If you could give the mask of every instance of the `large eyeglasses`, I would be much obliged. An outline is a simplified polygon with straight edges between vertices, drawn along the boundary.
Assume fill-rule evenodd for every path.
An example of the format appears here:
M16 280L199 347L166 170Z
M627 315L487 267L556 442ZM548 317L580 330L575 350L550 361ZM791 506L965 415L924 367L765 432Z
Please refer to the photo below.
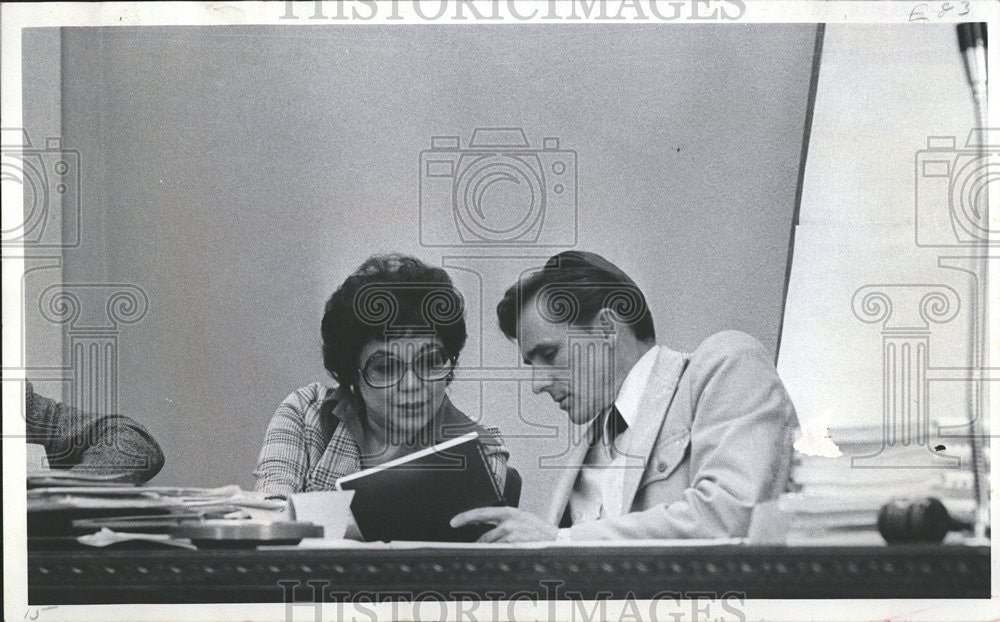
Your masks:
M368 385L374 388L386 388L396 385L403 377L408 369L412 369L416 376L425 381L437 381L446 378L453 370L454 362L442 348L437 347L424 350L419 353L408 363L401 358L393 354L380 352L373 355L366 361L360 372Z

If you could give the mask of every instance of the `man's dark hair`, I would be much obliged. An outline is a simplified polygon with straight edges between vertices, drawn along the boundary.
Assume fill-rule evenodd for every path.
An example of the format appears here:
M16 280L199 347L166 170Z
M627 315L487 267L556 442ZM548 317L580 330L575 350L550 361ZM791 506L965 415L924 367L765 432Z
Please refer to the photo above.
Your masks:
M396 254L370 256L332 295L326 303L321 326L324 367L341 385L355 389L359 381L360 352L368 342L408 336L435 336L440 339L449 358L456 361L467 337L463 299L446 272L440 268L430 266L413 257Z
M639 341L654 341L655 337L653 320L644 296L634 281L615 265L597 254L579 251L566 251L550 258L542 269L521 279L507 290L496 308L500 327L508 339L516 339L518 317L526 304L536 304L542 317L552 322L577 324L590 323L604 307L615 312L619 319L631 327L634 334Z

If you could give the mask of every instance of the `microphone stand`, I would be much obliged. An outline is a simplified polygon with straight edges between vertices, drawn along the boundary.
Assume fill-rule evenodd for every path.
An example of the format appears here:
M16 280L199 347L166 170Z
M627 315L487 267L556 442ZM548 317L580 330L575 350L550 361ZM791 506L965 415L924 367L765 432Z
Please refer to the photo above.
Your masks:
M975 325L981 327L982 336L974 330L970 331L970 352L972 359L974 386L969 398L968 416L972 436L970 442L976 510L973 528L974 537L978 540L986 540L990 520L989 509L989 496L985 480L986 468L984 449L980 444L988 437L984 431L982 418L989 415L984 405L988 403L988 384L984 376L988 363L988 341L985 337L989 334L988 317L988 255L984 253L977 260L983 290L978 308L973 311L978 315ZM977 133L980 139L966 146L977 149L979 158L987 159L990 145L987 112L987 45L984 23L960 23L957 27L959 44L972 94L978 131L974 129L970 136L970 142ZM989 200L988 196L978 217L980 230L986 233L987 245L990 241Z

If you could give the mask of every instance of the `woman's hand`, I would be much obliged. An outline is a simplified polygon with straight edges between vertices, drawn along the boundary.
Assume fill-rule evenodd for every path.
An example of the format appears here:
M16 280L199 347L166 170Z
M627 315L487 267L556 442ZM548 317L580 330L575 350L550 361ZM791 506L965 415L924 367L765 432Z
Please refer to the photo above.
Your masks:
M452 518L449 524L453 527L461 527L466 525L488 523L496 526L481 536L478 541L487 543L512 542L555 541L558 534L558 528L544 521L535 515L519 509L507 507L482 507L461 513Z

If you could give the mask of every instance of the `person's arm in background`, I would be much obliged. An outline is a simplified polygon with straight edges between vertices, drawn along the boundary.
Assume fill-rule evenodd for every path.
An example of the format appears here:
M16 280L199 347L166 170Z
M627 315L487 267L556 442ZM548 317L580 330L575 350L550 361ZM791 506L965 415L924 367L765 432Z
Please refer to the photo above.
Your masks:
M26 386L26 426L27 442L43 445L52 468L65 468L97 474L119 475L125 481L140 483L148 481L162 469L165 459L162 450L147 430L133 419L120 415L99 415L88 413L36 394L30 382Z

